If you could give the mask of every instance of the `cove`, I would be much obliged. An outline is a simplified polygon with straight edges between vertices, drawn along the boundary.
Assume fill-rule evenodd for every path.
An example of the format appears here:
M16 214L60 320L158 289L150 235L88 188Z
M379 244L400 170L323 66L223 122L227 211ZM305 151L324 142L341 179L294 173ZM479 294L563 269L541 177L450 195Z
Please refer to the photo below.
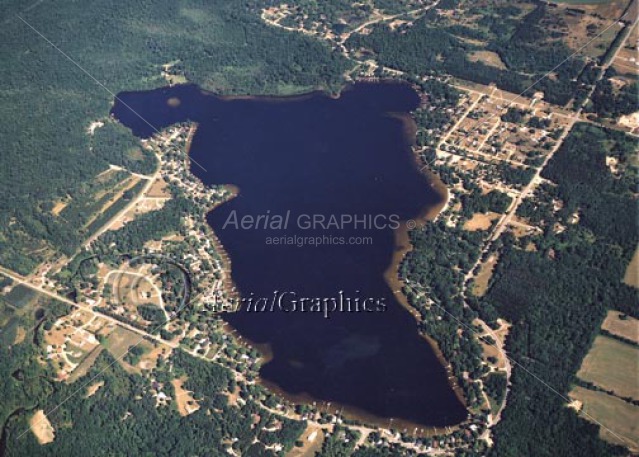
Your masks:
M189 85L139 92L118 93L112 114L139 137L146 137L171 124L188 120L200 123L189 147L191 157L207 170L192 164L191 171L206 184L232 184L240 190L237 196L208 214L206 218L232 261L232 279L243 297L270 297L284 292L288 298L314 297L328 299L341 296L384 304L383 309L332 312L328 318L318 312L282 310L259 312L244 307L223 317L241 335L260 347L267 347L270 357L259 373L264 383L291 399L332 403L331 410L340 409L366 419L386 423L390 418L407 424L434 427L455 425L467 418L467 411L449 384L447 372L432 347L419 335L415 318L400 304L384 276L397 249L393 221L414 219L441 202L441 198L417 167L410 147L414 136L406 114L418 106L419 97L409 85L357 83L335 98L319 92L297 97L273 98L219 97ZM341 221L336 225L299 224L299 217ZM289 214L287 226L268 223L263 218ZM343 218L371 219L378 216L377 223L343 224ZM324 240L322 245L304 244L311 237ZM238 225L246 217L254 224ZM255 227L255 217L264 216Z

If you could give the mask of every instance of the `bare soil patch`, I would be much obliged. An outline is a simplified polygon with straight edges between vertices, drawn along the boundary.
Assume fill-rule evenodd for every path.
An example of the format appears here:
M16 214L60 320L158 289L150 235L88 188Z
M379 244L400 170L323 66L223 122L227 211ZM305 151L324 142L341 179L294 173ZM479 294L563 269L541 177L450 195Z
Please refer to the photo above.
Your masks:
M171 382L175 390L175 397L179 414L182 416L187 416L200 409L199 405L193 397L191 392L184 389L183 384L188 379L184 376L173 380Z
M303 447L295 447L285 455L287 457L314 457L319 450L320 452L324 437L323 429L315 425L309 424L309 425L299 439L303 443Z
M487 213L475 213L470 220L466 221L463 226L464 230L471 231L482 231L490 229L492 225L493 220L497 219L500 215L496 213L491 212Z
M103 381L99 381L94 383L87 388L86 398L87 396L87 398L92 396L106 383Z
M43 410L38 410L30 420L29 422L31 431L33 432L39 444L42 445L50 443L54 441L55 437L55 431L49 420L46 416Z
M13 344L16 345L22 343L25 339L26 335L26 331L23 326L18 326L16 330L16 332Z
M501 69L507 69L505 65L498 54L492 51L481 50L483 51L474 51L468 55L468 59L472 62L480 62L493 67Z

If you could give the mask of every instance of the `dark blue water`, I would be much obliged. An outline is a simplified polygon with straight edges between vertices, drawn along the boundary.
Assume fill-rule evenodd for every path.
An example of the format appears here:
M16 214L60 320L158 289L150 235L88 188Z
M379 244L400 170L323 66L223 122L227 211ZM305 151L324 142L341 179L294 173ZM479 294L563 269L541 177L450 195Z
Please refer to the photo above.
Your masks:
M418 335L415 319L398 303L383 276L396 249L393 229L395 218L405 220L416 217L441 199L414 165L407 122L398 116L417 108L418 96L409 86L393 84L358 84L345 91L337 100L317 92L304 97L275 99L222 99L189 86L134 93L122 93L117 96L158 129L188 119L200 123L189 152L207 171L194 165L191 170L207 184L233 184L239 188L239 196L208 214L208 220L231 259L233 279L243 297L269 297L285 291L284 309L258 313L244 308L226 318L241 334L255 343L269 345L274 358L261 369L261 378L290 395L304 395L380 418L394 418L421 425L438 426L456 424L466 418L466 411L450 387L445 370L427 342ZM328 319L318 309L290 312L292 296L324 299L343 297L369 299L367 306L356 311L333 312ZM350 237L371 237L367 244L338 244L317 246L277 245L268 242L267 238L297 237L340 237L348 243ZM140 137L150 136L154 130L122 103L117 101L112 113ZM341 221L342 215L368 219L358 225L327 226L332 214ZM244 230L238 226L242 217L263 215L259 227L247 223ZM313 217L325 217L323 224L306 229ZM288 226L278 227L275 217L288 215ZM172 109L166 101L175 96L182 102ZM365 226L376 216L377 227ZM328 300L328 308L338 302Z

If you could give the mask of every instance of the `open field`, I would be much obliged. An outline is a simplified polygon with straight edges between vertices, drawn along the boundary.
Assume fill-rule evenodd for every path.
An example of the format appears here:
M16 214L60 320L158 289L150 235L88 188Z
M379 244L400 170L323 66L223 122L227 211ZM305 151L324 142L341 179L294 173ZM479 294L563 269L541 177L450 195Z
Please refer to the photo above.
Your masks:
M468 231L484 231L490 229L494 220L498 218L500 215L496 213L488 212L490 213L475 213L471 219L467 221L464 225L464 229Z
M482 348L484 359L488 364L488 358L493 357L498 361L494 364L491 364L495 369L500 370L506 369L507 363L506 355L503 350L505 346L505 342L508 335L511 324L499 318L497 321L499 323L500 327L488 334L482 334L482 336L489 336L495 340L495 344L488 344L482 340L479 341Z
M483 296L486 292L491 278L498 261L498 254L494 253L483 263L478 274L475 276L473 285L472 290L472 294L479 297Z
M187 416L200 409L200 407L195 400L191 392L185 389L184 389L183 385L186 380L186 377L176 379L172 380L171 383L175 390L175 398L177 405L178 411L181 416Z
M590 420L594 419L613 432L600 428L600 436L604 439L610 442L627 446L634 452L639 451L639 407L602 392L594 391L580 387L576 387L568 394L571 398L581 403L581 408L588 416L582 416Z
M605 336L597 336L592 348L584 360L580 369L577 374L580 379L590 382L604 389L612 391L620 397L630 397L639 401L639 379L637 375L639 371L639 349L630 345Z
M17 309L23 308L33 303L34 300L38 297L38 293L34 290L21 284L18 284L8 293L3 297L6 302Z
M618 19L623 13L632 0L559 0L555 3L561 4L567 8L574 7L593 15L598 15L607 20L611 20Z
M639 344L639 320L629 316L627 316L623 319L620 318L623 314L617 311L609 311L605 320L602 325L602 328L610 333Z
M86 397L90 397L94 395L105 383L104 381L98 381L94 383L87 387Z
M109 336L106 341L106 346L111 355L119 361L126 368L130 368L131 366L122 360L122 359L132 346L142 344L142 337L136 333L118 325Z
M33 432L39 444L43 445L49 443L53 442L55 438L55 432L49 420L46 416L43 410L38 410L32 417L29 422L31 431Z
M637 55L637 44L639 41L639 23L633 27L630 33L623 48L620 50L612 64L613 68L617 71L618 75L628 82L631 82L639 80L639 58Z
M87 374L104 348L102 345L96 347L90 352L86 356L78 365L66 381L70 383L75 381L83 376Z
M169 198L171 195L168 189L168 184L160 177L153 182L151 187L145 196L149 198Z
M504 63L496 52L485 50L481 51L475 51L471 53L468 57L471 62L481 62L487 65L492 66L496 68L503 69L507 69Z

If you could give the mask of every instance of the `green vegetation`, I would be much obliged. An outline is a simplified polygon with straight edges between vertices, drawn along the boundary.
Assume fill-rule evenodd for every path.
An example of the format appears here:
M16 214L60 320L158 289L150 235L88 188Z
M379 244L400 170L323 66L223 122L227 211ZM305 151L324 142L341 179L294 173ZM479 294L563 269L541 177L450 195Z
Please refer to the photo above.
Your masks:
M54 3L42 2L24 12L24 3L10 2L3 5L0 39L3 61L0 76L4 84L0 99L0 135L4 140L0 164L0 264L23 273L31 271L35 265L56 252L72 254L86 235L77 231L90 219L92 213L84 208L66 215L54 216L49 210L56 202L85 195L97 175L111 164L121 165L134 171L150 172L153 160L124 129L109 121L91 135L86 131L92 121L107 118L113 97L18 18L17 13L115 94L124 90L146 89L167 85L161 74L163 64L175 63L170 70L207 89L228 93L278 93L281 87L302 89L321 88L334 91L348 65L344 59L316 40L300 34L289 33L266 25L259 18L261 6L257 1L154 0L140 4L118 0L90 1L80 7L76 2L66 0Z
M498 410L504 399L506 392L507 381L505 373L490 373L485 377L484 382L486 392L491 402L491 409L494 411Z
M609 78L616 76L615 70L611 67L606 73L605 77L598 82L591 98L591 104L587 105L588 110L593 112L602 118L617 118L622 115L630 114L639 111L639 82L629 83L625 84L619 89L615 88Z
M0 344L0 356L4 362L0 366L0 394L4 400L0 404L0 423L4 425L9 415L14 412L14 417L6 425L6 444L1 453L14 456L65 455L176 455L226 455L228 446L243 455L275 457L275 453L265 447L276 442L289 450L305 428L305 423L276 417L260 408L246 390L241 393L245 403L241 408L229 405L224 393L234 388L235 382L229 370L216 364L194 358L177 350L169 361L160 359L151 376L157 381L152 383L150 377L126 373L110 354L103 350L87 374L71 384L50 382L46 379L54 376L50 366L44 366L37 361L43 350L33 343L30 335L25 341L10 348ZM186 417L181 417L173 404L157 407L153 392L157 389L170 396L174 394L170 381L178 376L187 376L186 388L192 390L201 409ZM28 420L35 409L44 409L56 432L55 441L47 446L39 445L31 432L18 436L29 429ZM103 385L91 398L77 393L78 389L102 381ZM145 349L138 351L134 349L129 356L131 364L144 353ZM275 423L280 423L270 431L264 429ZM51 306L62 314L68 311ZM254 423L255 417L260 417L259 423Z
M156 325L164 323L167 320L163 312L158 305L150 303L148 304L137 305L137 311L142 318Z
M140 147L139 141L131 132L131 131L116 121L111 119L103 126L95 129L91 143L92 152L109 163L114 165L121 166L132 172L143 174L150 174L155 170L157 161L153 154L147 150Z
M326 438L322 444L322 448L316 457L338 457L351 455L354 449L358 437L356 433L351 430L344 427L336 426L334 432Z
M354 49L363 49L374 53L381 64L413 74L430 74L434 71L443 71L460 78L484 84L496 83L499 87L512 92L521 93L552 69L557 77L542 79L527 95L539 90L543 91L547 100L561 105L568 102L577 88L577 83L573 80L579 75L585 64L581 57L567 59L573 52L559 37L546 33L549 27L561 24L561 20L546 5L531 1L521 1L514 5L504 2L497 2L488 7L482 5L466 6L462 16L477 18L469 23L460 23L452 19L456 17L453 11L461 5L460 1L451 1L439 5L438 9L451 9L448 15L439 15L436 10L429 11L410 28L393 30L385 25L376 26L370 34L353 36L347 43ZM468 58L473 52L485 50L496 53L505 65L505 69ZM562 66L556 67L565 60Z
M565 407L566 401L547 387L544 382L563 395L567 394L575 380L574 376L590 347L608 309L622 306L621 312L637 316L637 292L620 281L639 239L635 227L636 204L633 195L637 172L631 163L635 146L633 139L618 132L608 131L585 124L578 123L541 175L557 184L556 194L565 204L557 213L547 213L547 231L536 239L537 251L523 251L527 241L505 236L492 287L477 308L489 321L498 314L513 324L507 340L507 351L517 363L513 369L508 405L495 429L494 456L543 455L618 455L624 452L599 440L596 436L597 426L587 422ZM623 173L617 177L606 166L606 155L619 159ZM567 220L578 210L581 217L579 225L570 225ZM567 229L559 234L552 230L555 221L565 225Z

